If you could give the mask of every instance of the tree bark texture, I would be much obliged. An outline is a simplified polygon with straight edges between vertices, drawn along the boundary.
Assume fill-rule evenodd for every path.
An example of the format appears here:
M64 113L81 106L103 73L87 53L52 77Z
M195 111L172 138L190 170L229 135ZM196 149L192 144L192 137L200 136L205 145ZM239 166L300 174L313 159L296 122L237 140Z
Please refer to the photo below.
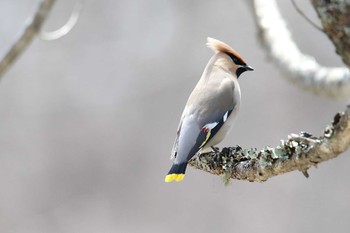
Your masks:
M325 32L334 44L336 48L336 53L340 55L344 63L350 68L350 0L311 0L312 3L322 23Z

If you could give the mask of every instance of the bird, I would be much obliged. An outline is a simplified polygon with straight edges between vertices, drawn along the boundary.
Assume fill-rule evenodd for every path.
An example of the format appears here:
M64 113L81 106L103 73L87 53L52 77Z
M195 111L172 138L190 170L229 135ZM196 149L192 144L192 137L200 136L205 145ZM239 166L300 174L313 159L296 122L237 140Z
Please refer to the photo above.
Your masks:
M215 53L208 62L200 79L190 95L186 104L180 120L171 154L172 166L165 178L165 182L180 181L184 179L186 169L188 161L198 153L206 153L215 150L214 146L220 143L225 137L231 129L240 107L241 95L238 79L243 72L248 71L253 71L254 69L246 63L239 53L223 42L213 38L207 37L207 46Z

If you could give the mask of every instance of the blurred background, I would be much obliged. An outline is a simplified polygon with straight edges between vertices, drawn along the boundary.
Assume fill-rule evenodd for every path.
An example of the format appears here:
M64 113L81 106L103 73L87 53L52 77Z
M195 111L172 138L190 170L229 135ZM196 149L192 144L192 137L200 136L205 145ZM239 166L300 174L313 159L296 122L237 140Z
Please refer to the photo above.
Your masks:
M322 134L324 127L331 122L336 112L344 110L347 103L330 100L309 94L287 82L268 59L260 47L252 15L245 1L222 0L212 1L110 0L96 1L86 0L78 23L71 33L59 40L49 42L36 39L0 82L0 233L121 232L258 232L348 232L350 228L350 169L350 151L309 171L311 177L307 179L300 173L294 172L273 178L264 183L253 183L235 180L226 188L218 177L189 167L183 183L164 183L164 177L171 165L170 153L181 114L186 101L213 52L205 46L207 36L223 40L239 52L256 71L244 73L240 79L242 94L242 108L232 132L220 146L262 147L267 145L275 146L290 133L305 131L315 135ZM328 66L343 66L328 38L305 21L296 11L289 0L279 1L280 9L302 51L316 57L321 64ZM38 0L1 0L0 5L0 53L2 57L36 9ZM44 28L49 31L59 28L67 21L76 1L63 0L56 3ZM319 22L313 9L308 1L297 1L301 8L312 20Z

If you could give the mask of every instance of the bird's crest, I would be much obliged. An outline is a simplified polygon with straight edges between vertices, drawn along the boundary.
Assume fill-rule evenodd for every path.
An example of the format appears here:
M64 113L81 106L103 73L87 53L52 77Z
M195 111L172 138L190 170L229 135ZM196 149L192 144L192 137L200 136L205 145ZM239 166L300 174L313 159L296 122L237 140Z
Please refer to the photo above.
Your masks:
M246 63L239 53L230 47L230 46L223 42L213 38L209 37L207 39L207 46L215 52L218 53L220 52L225 53L231 57L236 64L239 63L246 64ZM235 61L237 58L238 62Z

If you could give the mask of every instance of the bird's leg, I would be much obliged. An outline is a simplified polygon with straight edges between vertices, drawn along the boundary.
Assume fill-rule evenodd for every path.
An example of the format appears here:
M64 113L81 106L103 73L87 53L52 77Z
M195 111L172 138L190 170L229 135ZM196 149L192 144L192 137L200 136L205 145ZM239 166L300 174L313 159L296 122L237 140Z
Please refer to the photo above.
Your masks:
M216 154L219 153L221 152L216 148L213 146L211 146L211 148Z

